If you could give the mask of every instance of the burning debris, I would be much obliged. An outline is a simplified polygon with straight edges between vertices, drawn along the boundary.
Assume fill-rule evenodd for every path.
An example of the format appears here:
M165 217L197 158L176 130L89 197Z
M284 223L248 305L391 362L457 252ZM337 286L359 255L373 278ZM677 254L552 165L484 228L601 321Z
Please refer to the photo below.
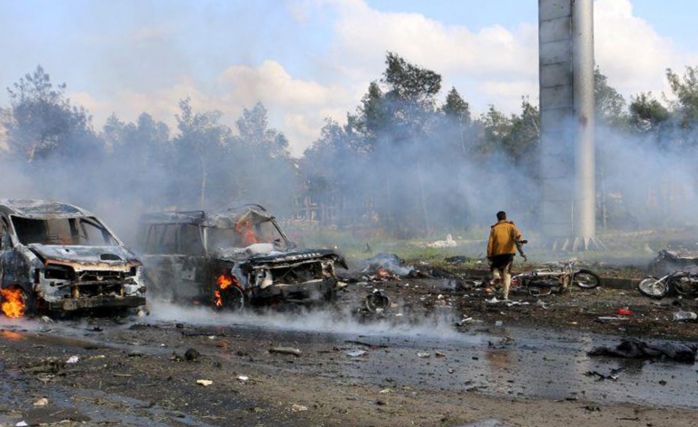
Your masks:
M306 303L334 300L337 290L342 286L335 274L335 264L347 269L345 260L333 251L325 249L299 249L287 237L273 216L259 205L247 205L220 211L166 212L146 214L141 219L141 245L147 278L151 281L153 293L178 303L206 305L219 309L239 309L248 305L267 305L277 303Z
M390 254L380 253L373 257L364 261L365 266L362 271L364 273L371 274L380 278L390 277L393 278L401 276L408 276L414 273L415 270L413 266L406 265L405 261L401 259L395 254Z
M1 309L7 317L20 317L41 312L73 312L86 309L119 308L139 307L145 305L145 287L141 280L141 262L103 223L92 214L73 205L41 200L20 200L2 199L0 203L0 233L2 257L0 257L0 292L2 296Z

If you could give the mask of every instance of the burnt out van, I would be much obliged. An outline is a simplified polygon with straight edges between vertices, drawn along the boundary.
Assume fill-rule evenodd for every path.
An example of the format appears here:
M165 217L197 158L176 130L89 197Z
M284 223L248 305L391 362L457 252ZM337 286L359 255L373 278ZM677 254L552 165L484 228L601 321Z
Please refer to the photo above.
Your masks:
M141 218L139 235L141 240L139 245L150 292L156 297L188 305L203 305L221 309L238 309L248 306L260 306L281 303L307 303L332 301L340 284L335 273L335 266L347 268L345 260L332 250L298 248L296 244L290 241L272 214L260 205L246 205L239 207L215 211L173 211L144 214Z
M74 313L83 310L106 309L125 309L143 306L146 302L146 290L141 278L141 262L102 221L93 214L79 207L61 202L41 200L0 199L0 305L6 316L13 317L48 312Z

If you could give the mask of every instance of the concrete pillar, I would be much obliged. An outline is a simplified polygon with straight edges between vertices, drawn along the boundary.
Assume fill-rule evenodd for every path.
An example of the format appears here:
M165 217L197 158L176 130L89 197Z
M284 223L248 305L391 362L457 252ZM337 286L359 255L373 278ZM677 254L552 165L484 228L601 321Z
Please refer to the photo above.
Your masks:
M594 117L593 0L539 0L539 65L541 134L542 222L544 237L552 243L553 248L570 249L588 249L595 241L595 200Z

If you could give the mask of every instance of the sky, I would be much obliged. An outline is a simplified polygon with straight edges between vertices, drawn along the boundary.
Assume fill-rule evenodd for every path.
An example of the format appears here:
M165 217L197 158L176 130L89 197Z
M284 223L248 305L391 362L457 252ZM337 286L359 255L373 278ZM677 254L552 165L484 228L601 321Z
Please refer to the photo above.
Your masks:
M93 126L98 132L112 113L127 122L134 122L143 111L175 128L180 99L189 98L196 112L220 110L223 123L233 126L244 110L260 102L267 108L270 126L288 137L291 154L298 157L318 138L327 118L344 124L347 113L354 113L371 82L381 80L387 51L396 53L411 63L442 75L442 99L453 86L470 105L473 115L483 114L491 106L506 113L519 113L522 97L538 103L537 0L219 0L121 0L107 1L79 0L0 0L0 109L10 105L7 89L41 65L55 84L66 83L66 94L73 104L85 107L93 115ZM698 4L695 0L594 0L595 62L610 84L627 99L642 92L670 94L665 77L667 68L682 74L686 66L698 66L698 33L695 29Z

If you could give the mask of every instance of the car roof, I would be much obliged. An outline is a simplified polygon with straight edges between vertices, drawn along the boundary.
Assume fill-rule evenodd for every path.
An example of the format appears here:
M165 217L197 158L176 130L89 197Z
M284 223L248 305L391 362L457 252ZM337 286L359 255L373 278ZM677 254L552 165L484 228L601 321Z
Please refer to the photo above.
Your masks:
M10 215L32 218L55 218L88 217L92 217L95 215L84 209L71 204L49 200L35 199L6 199L0 199L0 210Z
M148 213L142 215L139 221L143 224L188 224L201 225L209 227L228 228L234 227L239 221L249 217L255 219L255 223L273 219L272 215L266 211L264 207L254 204L249 204L218 210L174 211L168 211Z

